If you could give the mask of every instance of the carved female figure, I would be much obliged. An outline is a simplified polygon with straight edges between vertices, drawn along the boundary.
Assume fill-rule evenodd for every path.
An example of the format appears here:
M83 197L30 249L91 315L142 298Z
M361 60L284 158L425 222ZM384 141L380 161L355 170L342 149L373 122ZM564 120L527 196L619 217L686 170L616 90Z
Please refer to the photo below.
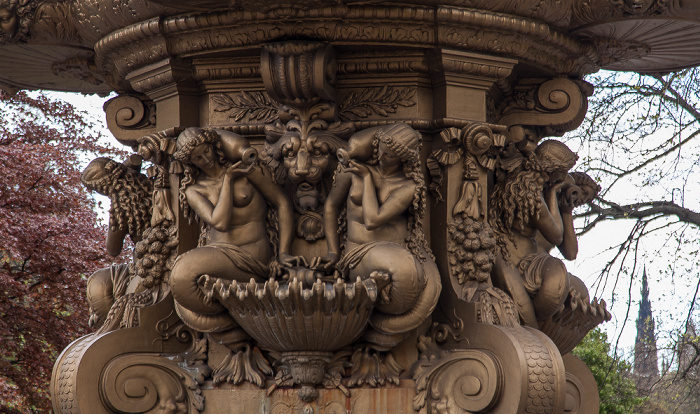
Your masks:
M110 198L109 225L106 242L107 252L114 258L121 253L125 237L128 234L134 243L139 242L150 222L153 184L145 175L139 172L140 158L132 158L123 163L119 163L108 158L100 157L90 162L81 175L81 180L87 188ZM89 325L96 328L101 326L115 300L124 295L131 278L128 264L121 264L98 270L87 281L87 297L90 310Z
M188 128L177 138L177 150L173 157L183 164L184 172L179 195L183 211L188 218L198 220L208 227L209 242L180 256L174 266L171 276L171 287L176 303L176 310L185 323L200 332L219 332L235 328L235 322L222 305L208 300L200 290L198 282L201 275L230 280L247 281L251 279L262 281L270 275L268 265L273 256L267 230L268 204L275 208L278 220L279 242L277 259L281 265L293 266L295 258L288 255L292 238L292 210L289 202L278 187L274 184L270 173L258 165L254 157L249 155L249 145L243 137L229 132ZM243 162L242 158L247 159L248 165Z
M440 291L440 279L433 257L425 241L421 224L426 202L426 189L419 161L421 138L419 133L406 124L396 124L357 134L366 136L370 151L358 151L372 154L365 165L352 158L336 175L335 183L326 201L324 218L329 254L313 261L312 266L322 269L336 268L351 279L371 277L377 282L381 294L370 322L372 329L365 336L366 340L385 349L393 347L428 318L437 302ZM341 258L338 221L343 205L347 209L347 233L344 252ZM351 148L358 139L354 136L350 141Z
M560 193L570 170L578 158L567 146L553 139L544 142L504 179L496 183L490 199L489 220L499 236L500 253L497 257L493 273L494 283L511 294L518 308L522 323L537 328L537 319L546 319L559 309L569 292L569 281L565 265L558 259L550 256L544 242L550 246L562 246L565 250L570 247L571 239L564 243L565 231L563 217L568 215L560 210ZM538 245L537 238L544 240Z
M566 176L563 184L559 198L559 208L562 218L563 232L562 243L555 245L545 239L539 231L536 237L539 252L548 253L555 247L557 248L563 257L567 260L575 260L578 252L578 242L574 226L572 213L574 208L590 202L595 198L600 190L600 186L587 174L580 172L572 172ZM568 273L571 288L576 290L582 300L586 301L590 300L587 287L581 279L570 273Z

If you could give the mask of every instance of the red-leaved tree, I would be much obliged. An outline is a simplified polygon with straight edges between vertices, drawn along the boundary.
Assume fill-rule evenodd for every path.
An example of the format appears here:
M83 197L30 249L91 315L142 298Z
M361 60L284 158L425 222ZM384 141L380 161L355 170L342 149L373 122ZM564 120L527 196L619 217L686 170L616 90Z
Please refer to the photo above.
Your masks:
M13 97L0 93L0 412L51 412L48 392L52 366L59 353L73 340L87 332L87 305L85 301L85 281L92 271L110 264L104 246L105 228L98 223L93 201L79 179L81 165L91 157L109 151L98 143L99 136L85 116L70 105L41 95L34 97L21 92Z

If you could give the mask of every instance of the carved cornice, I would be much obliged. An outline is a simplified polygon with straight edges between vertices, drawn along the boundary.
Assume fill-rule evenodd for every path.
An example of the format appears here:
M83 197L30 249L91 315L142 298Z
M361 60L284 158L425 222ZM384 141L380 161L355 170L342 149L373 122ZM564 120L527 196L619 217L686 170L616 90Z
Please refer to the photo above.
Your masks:
M590 22L612 17L617 18L628 16L684 16L696 14L700 8L696 1L680 0L647 0L639 2L620 0L504 0L497 1L485 0L405 0L401 3L429 7L442 6L475 8L492 12L505 13L544 22L559 28L572 27L582 22ZM196 11L226 10L228 9L265 12L277 9L292 10L306 10L323 8L341 3L347 5L361 5L369 3L364 0L306 0L301 1L247 0L151 0L149 2L183 10ZM391 3L389 1L375 0L371 4Z
M428 47L449 47L515 58L556 75L580 76L600 68L654 72L675 70L700 64L700 55L694 46L700 43L700 7L695 0L650 0L633 2L629 0L501 0L496 2L485 0L406 0L399 6L381 1L364 2L351 0L312 0L291 3L216 0L179 2L139 0L100 0L48 1L33 0L25 2L21 20L4 38L12 46L25 43L45 54L53 51L47 45L79 47L97 50L97 79L106 79L112 89L123 93L131 88L123 79L131 70L171 57L202 55L207 53L252 48L283 38L301 38L343 43ZM96 86L57 77L49 82L45 76L14 76L13 70L0 68L3 82L14 87L104 92L108 85ZM0 60L12 60L12 68L23 67L24 56L19 56L14 49L0 46ZM345 68L339 67L339 74L367 71L349 62ZM381 72L392 72L393 62L376 68ZM55 61L35 63L43 66L44 75ZM421 63L409 70L424 70ZM64 60L75 56L60 56Z
M95 61L97 66L105 73L109 74L114 81L114 87L118 90L130 90L125 78L128 73L138 68L166 59L168 56L166 43L160 32L159 19L152 19L125 28L106 36L95 45L96 56Z
M453 118L425 119L419 119L413 118L409 119L399 118L386 119L365 121L361 120L347 123L353 126L357 130L361 130L373 127L386 125L396 123L404 123L419 131L429 133L437 132L445 128L463 128L474 124L474 122L466 120ZM244 123L231 126L221 126L221 129L229 130L242 135L251 136L264 134L266 124L262 123ZM507 126L485 123L479 123L489 128L495 133L503 134L507 131Z
M219 59L200 59L193 61L194 71L193 76L195 81L206 83L214 83L218 81L224 81L228 83L232 81L248 81L251 79L258 81L261 79L260 65L260 60L258 56L252 57L243 57L235 59L235 63L228 60L224 62Z
M175 59L166 59L166 60L150 65L132 72L126 77L126 81L130 82L132 88L138 92L150 92L151 98L160 98L173 92L172 90L155 93L154 92L165 87L172 86L177 86L176 91L181 92L189 87L193 86L192 75L193 71L189 62Z
M554 72L577 75L595 69L597 56L595 48L546 25L518 17L475 10L443 7L435 8L403 7L346 7L338 6L315 10L276 10L265 13L233 11L218 13L186 15L145 21L118 30L101 39L95 46L98 67L114 74L115 79L121 79L131 70L172 56L195 55L220 50L240 49L259 46L282 37L292 38L322 39L328 42L350 42L362 44L375 44L412 45L417 47L444 46L517 58ZM377 69L386 72L401 70L424 70L423 64L396 61L379 64ZM372 63L344 61L339 68L339 73L362 73L373 69ZM469 68L463 64L455 70L484 71L483 66Z
M338 57L338 67L337 74L342 75L386 74L403 73L429 73L429 65L424 53L420 51L414 55L413 54L407 55L407 51L395 52L386 51L381 53L377 52L373 53L348 53Z
M77 29L82 39L92 46L96 42L110 33L138 22L153 18L162 15L175 14L176 10L157 5L145 0L80 0L71 2L71 13L74 17Z
M515 16L490 13L478 10L441 7L437 11L438 31L438 41L441 45L485 53L493 53L503 56L514 57L557 73L582 74L596 70L597 55L594 48L547 25Z

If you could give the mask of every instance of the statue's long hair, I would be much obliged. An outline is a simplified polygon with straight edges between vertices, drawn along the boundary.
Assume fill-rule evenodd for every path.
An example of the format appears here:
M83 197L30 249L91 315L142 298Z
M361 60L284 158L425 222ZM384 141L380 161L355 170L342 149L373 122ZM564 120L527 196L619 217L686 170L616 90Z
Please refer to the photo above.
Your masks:
M188 204L185 192L188 187L196 182L200 172L198 168L191 163L189 158L193 150L198 146L202 144L207 144L211 145L215 153L220 164L227 167L232 163L226 159L223 152L219 135L214 130L206 130L199 128L188 128L180 134L177 140L177 151L173 154L173 158L181 163L183 167L183 177L180 185L178 197L183 214L189 222L198 221L198 217Z
M416 184L412 204L409 208L409 216L407 222L408 234L405 241L408 249L417 258L421 261L426 260L426 255L434 260L434 256L426 241L422 225L422 220L425 214L427 203L426 186L424 177L421 169L420 156L422 145L421 134L404 124L396 124L396 127L405 125L406 129L410 128L410 132L405 139L400 138L405 134L395 134L391 127L385 130L378 131L373 140L373 156L368 163L372 165L378 165L378 151L379 143L385 143L390 149L396 153L403 163L403 174Z
M110 230L126 229L134 241L139 240L145 230L150 224L153 188L153 182L144 175L137 171L113 160L106 158L97 158L88 165L81 176L81 180L88 189L95 191L110 198L109 223Z
M507 174L495 184L489 200L489 222L496 232L502 252L506 255L504 239L506 235L513 241L512 230L524 231L533 217L539 218L539 213L542 207L542 195L550 174L556 172L568 172L574 165L578 157L562 143L552 140L547 140L540 144L534 152L529 152L518 168ZM520 224L515 228L516 221Z

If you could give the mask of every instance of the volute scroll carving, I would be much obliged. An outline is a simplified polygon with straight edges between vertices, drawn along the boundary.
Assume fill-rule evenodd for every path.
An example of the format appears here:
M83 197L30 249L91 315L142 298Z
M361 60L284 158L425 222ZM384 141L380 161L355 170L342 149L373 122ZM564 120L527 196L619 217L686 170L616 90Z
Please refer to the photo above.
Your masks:
M117 140L125 145L134 146L138 145L137 139L157 132L155 126L155 104L147 98L141 96L131 95L121 95L107 101L104 106L108 127Z
M556 78L545 80L538 80L534 79L522 80L516 85L513 97L501 106L500 115L497 123L508 126L530 126L542 132L538 139L546 135L560 135L579 126L583 120L588 106L587 98L592 92L592 86L582 81L574 81L564 78Z
M482 350L443 350L435 343L435 339L427 337L420 337L418 345L422 353L422 357L413 368L413 376L416 381L416 395L413 401L413 408L421 414L436 413L485 413L490 411L500 399L504 386L503 371L497 358L491 352Z
M164 412L188 414L200 413L204 408L204 399L201 394L200 385L195 379L204 376L190 371L209 370L206 366L201 364L197 366L183 368L177 361L161 356L157 356L150 354L130 354L115 358L106 366L101 378L101 388L104 401L107 408L116 412L135 413L152 412Z

